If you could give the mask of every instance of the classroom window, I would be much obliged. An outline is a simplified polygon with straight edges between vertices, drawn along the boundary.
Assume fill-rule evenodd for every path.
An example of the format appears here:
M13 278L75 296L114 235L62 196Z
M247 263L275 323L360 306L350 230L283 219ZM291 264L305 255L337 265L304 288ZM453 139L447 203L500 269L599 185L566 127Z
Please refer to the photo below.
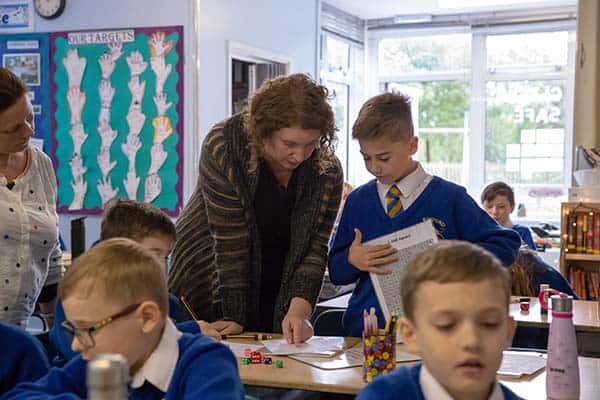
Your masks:
M329 101L334 113L338 140L336 148L336 154L340 161L344 170L344 175L348 177L349 163L349 157L351 142L351 122L356 118L357 108L360 104L363 92L361 88L363 50L361 45L325 31L321 38L321 51L322 57L320 73L321 82L328 88L330 96Z
M567 188L570 183L570 158L572 143L573 67L574 23L568 22L481 28L445 28L382 32L373 32L369 42L377 45L376 57L371 57L368 61L372 69L378 71L378 91L406 92L412 99L413 120L420 147L416 157L429 172L465 186L476 201L485 185L497 180L504 180L515 188L517 202L525 205L527 220L558 220L561 202L566 200ZM361 181L352 183L365 183L368 174L354 174Z

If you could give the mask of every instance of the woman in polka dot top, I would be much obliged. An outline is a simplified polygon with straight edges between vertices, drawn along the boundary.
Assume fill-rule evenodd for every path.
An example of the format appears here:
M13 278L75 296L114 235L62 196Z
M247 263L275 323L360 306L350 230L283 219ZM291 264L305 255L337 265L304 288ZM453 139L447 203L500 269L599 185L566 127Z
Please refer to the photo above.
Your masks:
M34 129L34 118L32 106L23 83L8 69L0 67L0 321L24 326L33 311L37 298L48 303L41 305L42 311L52 310L53 288L61 277L63 270L62 257L58 242L58 219L56 211L56 180L51 160L41 151L28 145ZM40 296L45 287L44 295Z

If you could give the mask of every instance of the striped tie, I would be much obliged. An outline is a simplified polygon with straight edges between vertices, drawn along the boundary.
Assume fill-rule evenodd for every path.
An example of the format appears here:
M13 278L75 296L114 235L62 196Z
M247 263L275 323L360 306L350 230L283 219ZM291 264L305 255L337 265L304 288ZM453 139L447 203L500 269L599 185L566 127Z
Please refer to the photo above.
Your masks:
M391 219L399 213L403 208L403 206L400 198L401 192L396 185L393 185L388 191L386 195L387 209L387 214Z

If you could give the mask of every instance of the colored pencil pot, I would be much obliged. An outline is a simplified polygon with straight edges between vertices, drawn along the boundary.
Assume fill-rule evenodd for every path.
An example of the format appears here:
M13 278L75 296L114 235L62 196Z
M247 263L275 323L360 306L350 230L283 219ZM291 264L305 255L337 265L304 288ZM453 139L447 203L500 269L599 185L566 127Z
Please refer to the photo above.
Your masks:
M388 333L381 333L377 335L363 335L363 378L366 383L370 382L376 377L380 375L385 374L391 371L395 368L396 358L396 354L395 335Z

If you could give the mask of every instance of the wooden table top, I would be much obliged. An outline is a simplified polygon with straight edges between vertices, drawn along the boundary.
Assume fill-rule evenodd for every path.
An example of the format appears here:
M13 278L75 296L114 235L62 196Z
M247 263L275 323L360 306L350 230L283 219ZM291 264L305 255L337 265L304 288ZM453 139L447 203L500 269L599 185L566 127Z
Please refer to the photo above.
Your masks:
M598 302L594 301L583 301L577 300L573 302L573 321L576 331L587 332L600 332L600 320L599 315ZM519 303L510 303L510 314L516 321L519 326L525 326L548 327L552 320L551 311L547 314L541 314L540 304L537 298L530 298L530 308L529 312L521 312ZM518 299L514 296L513 300Z
M576 331L600 332L600 316L599 303L595 301L587 301L575 300L573 303L573 321ZM512 297L512 302L509 310L510 314L516 321L518 325L523 326L548 327L552 319L551 314L541 314L539 302L537 298L530 298L530 310L526 313L520 311L520 306L517 302L520 297ZM325 309L346 309L351 294L347 294L317 304L317 307Z
M362 368L358 367L333 370L325 370L285 357L273 356L273 365L277 359L283 360L284 367L280 369L272 365L256 364L243 365L238 358L238 366L241 379L244 384L268 387L306 390L332 393L355 394L365 386L362 377ZM579 362L581 378L581 400L600 400L600 359L584 357L580 357ZM520 396L529 400L546 399L545 392L545 370L533 376L519 379L509 379L499 378L503 383ZM256 341L235 340L236 342L257 344ZM399 363L398 366L410 366L415 363L409 362L407 363Z

